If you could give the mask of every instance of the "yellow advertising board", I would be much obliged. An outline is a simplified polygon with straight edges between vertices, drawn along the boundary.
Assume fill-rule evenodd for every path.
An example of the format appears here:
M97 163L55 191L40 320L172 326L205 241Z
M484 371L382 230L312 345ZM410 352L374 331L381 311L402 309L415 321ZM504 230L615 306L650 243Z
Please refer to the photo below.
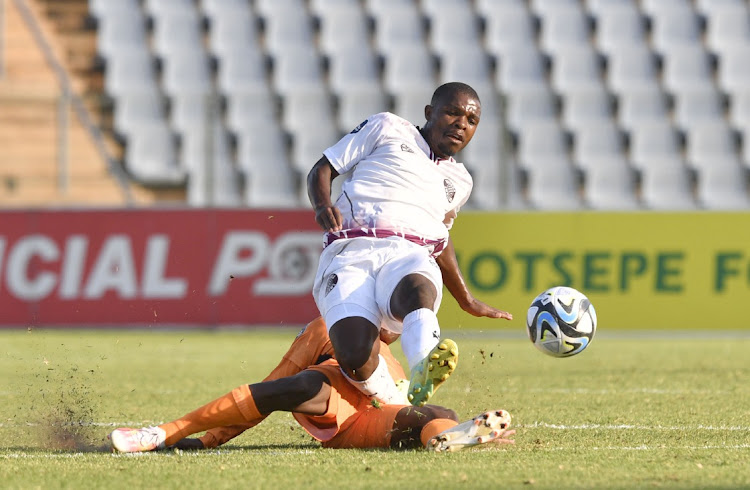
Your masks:
M535 296L549 287L563 285L576 288L588 296L597 310L599 329L750 329L750 316L744 308L750 306L750 212L638 213L495 213L463 212L457 220L451 234L461 269L470 289L478 299L514 314L513 322L472 317L461 310L446 290L440 313L442 328L524 328L526 312Z

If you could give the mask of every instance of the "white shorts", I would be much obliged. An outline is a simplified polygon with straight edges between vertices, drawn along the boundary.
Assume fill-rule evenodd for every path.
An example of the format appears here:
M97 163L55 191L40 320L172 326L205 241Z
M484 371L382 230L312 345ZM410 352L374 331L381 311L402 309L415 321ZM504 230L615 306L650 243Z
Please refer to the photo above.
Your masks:
M437 313L442 297L442 275L439 267L427 248L398 237L380 238L359 237L335 241L326 247L321 255L313 290L314 299L329 329L335 322L348 317L363 317L376 325L398 334L402 331L402 322L393 317L390 307L390 299L397 285L405 276L415 273L423 275L435 285L437 296L432 309Z

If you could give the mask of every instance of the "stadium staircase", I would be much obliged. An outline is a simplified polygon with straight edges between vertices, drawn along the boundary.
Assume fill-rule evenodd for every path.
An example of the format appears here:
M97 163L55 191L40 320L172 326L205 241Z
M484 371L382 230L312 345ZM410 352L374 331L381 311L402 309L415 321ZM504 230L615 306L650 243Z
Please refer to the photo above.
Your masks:
M60 84L57 77L17 2L5 1L4 76L0 77L0 195L0 202L10 207L65 206L116 206L151 203L163 199L156 190L142 188L129 182L119 182L108 166L107 159L97 147L95 136L81 120L71 105L62 103ZM52 51L68 73L73 93L80 95L95 125L101 127L101 118L96 95L99 75L91 67L91 49L87 47L94 43L95 32L85 28L86 0L27 0L25 4ZM103 148L117 159L119 152L116 142L104 135ZM63 120L67 121L67 139L59 129ZM60 163L66 153L67 171L61 168ZM166 196L165 200L181 200L183 196Z

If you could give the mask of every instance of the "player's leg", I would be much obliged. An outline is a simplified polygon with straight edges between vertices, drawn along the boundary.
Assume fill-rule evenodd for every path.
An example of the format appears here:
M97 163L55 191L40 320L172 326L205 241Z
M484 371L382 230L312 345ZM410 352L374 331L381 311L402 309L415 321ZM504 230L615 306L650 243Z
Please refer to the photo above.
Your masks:
M466 422L445 429L433 435L425 434L423 441L426 449L437 452L457 451L464 448L487 443L513 444L511 437L515 434L515 430L510 430L511 417L509 413L504 410L496 410L481 414Z
M423 248L417 247L409 250L401 256L391 261L382 268L378 277L377 294L378 303L387 313L385 318L388 328L401 329L401 344L411 372L410 377L409 400L413 405L420 406L424 405L442 383L446 381L457 365L458 347L452 339L441 339L440 327L436 314L442 299L442 278L440 270L436 263Z
M306 368L332 356L333 352L325 323L322 318L318 317L304 327L295 339L281 361L263 381L270 381L294 375ZM263 421L267 415L261 415L260 417L245 424L212 428L200 437L200 445L193 440L175 443L177 448L213 448L222 445Z
M404 407L397 414L393 424L393 431L391 435L390 448L410 449L425 447L427 441L439 433L458 425L458 416L454 411L440 406L428 405L421 407Z
M291 411L312 415L319 415L326 412L331 389L328 379L324 374L317 371L306 370L296 375L277 380L241 386L174 421L155 427L139 429L124 428L113 431L109 437L115 449L122 452L133 452L148 451L170 446L193 434L217 427L243 425L276 411Z

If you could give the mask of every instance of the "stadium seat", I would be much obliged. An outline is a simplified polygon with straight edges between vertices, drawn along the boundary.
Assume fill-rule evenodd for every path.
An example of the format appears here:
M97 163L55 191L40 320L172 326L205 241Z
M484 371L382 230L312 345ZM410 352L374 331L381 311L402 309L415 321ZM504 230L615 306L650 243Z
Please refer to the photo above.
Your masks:
M498 66L495 72L495 84L498 90L507 94L520 90L547 88L547 62L544 56L539 52L535 46L525 45L520 45L515 49L511 50L498 61Z
M260 50L259 33L256 19L247 8L227 14L216 14L211 19L208 34L208 42L210 51L219 59L226 53L241 51L256 51Z
M662 81L665 88L670 92L679 96L680 92L712 89L714 85L713 63L710 57L700 44L673 47L668 56L664 57L662 73Z
M748 6L740 2L736 3L730 3L731 7L712 9L707 10L706 14L708 17L705 38L706 46L715 53L721 54L731 49L735 46L746 45L750 44L750 12L748 12Z
M498 121L485 121L483 117L471 142L456 158L465 165L472 175L474 184L471 199L473 206L480 209L495 209L500 205L501 191L501 162L503 153L502 148L504 138L502 132L502 124Z
M163 124L166 122L166 110L167 104L165 99L162 94L154 90L155 91L137 92L123 95L115 99L113 126L117 135L125 139L133 132L144 126Z
M241 47L238 49L225 52L218 59L216 82L218 89L225 94L232 94L246 92L266 91L269 86L268 61L263 53L256 49L246 49Z
M100 18L97 30L96 47L97 55L106 60L116 57L121 53L140 51L144 53L149 53L149 47L146 42L147 36L145 18L138 9L132 13L125 14L120 18Z
M175 52L163 62L161 86L167 94L171 96L188 93L193 94L197 93L202 94L211 91L213 83L209 60L205 53L192 51L186 51L180 54Z
M691 178L688 170L681 160L665 158L650 161L648 165L640 168L641 180L641 200L644 208L654 210L687 210L694 209L696 205L693 194Z
M386 56L406 46L424 44L426 32L423 18L416 5L411 2L392 1L386 4L385 8L377 7L378 2L367 2L374 19L374 46L379 55Z
M238 166L244 177L245 182L243 199L246 205L253 207L295 207L299 204L298 192L295 185L296 181L286 149L287 145L286 137L279 127L272 125L266 127L261 133L252 128L248 131L240 131L237 135L238 140L237 157ZM312 161L310 166L316 162Z
M282 96L282 113L281 122L284 129L295 134L299 132L312 132L324 130L328 133L332 132L337 126L333 109L332 100L326 91L294 91Z
M628 1L610 2L614 6L606 8L602 5L596 14L596 45L602 53L609 54L623 46L645 45L647 40L647 32L646 21L638 9L637 4Z
M328 74L327 83L331 91L335 94L358 89L380 89L380 73L379 62L374 52L370 50L368 46L351 46L345 49L341 49L329 54L328 63Z
M699 169L713 165L714 161L737 158L739 149L739 137L724 120L700 124L694 124L688 128L686 138L686 158L689 165L694 168Z
M573 210L578 209L582 206L581 197L577 176L570 162L562 156L546 159L544 167L538 167L527 171L527 196L530 208L540 210Z
M537 27L535 19L528 11L524 4L517 7L504 9L498 6L487 6L484 12L485 31L484 42L488 51L497 58L501 58L518 46L529 46L536 43Z
M312 167L322 156L324 150L338 141L342 136L336 127L326 125L299 131L294 133L292 139L292 147L291 158L292 168L298 171L302 175L306 175Z
M706 88L684 91L675 97L673 115L673 120L678 127L683 130L688 130L695 125L700 125L710 122L718 123L724 121L726 117L723 99L721 95L712 85Z
M541 27L539 35L539 46L547 53L554 57L559 51L575 47L590 46L590 36L591 32L589 20L580 6L571 8L558 8L551 10L549 15L541 15ZM570 5L578 5L578 2L574 2Z
M558 93L567 94L577 91L588 91L600 90L604 88L602 76L602 60L590 45L583 46L564 49L559 49L552 62L551 73L551 81L552 85Z
M108 95L116 98L125 94L148 92L157 92L159 89L154 60L148 52L135 51L126 53L122 53L118 56L109 60L105 70L105 90Z
M609 54L607 61L607 82L613 91L619 95L631 91L638 91L659 88L658 71L656 57L647 46L636 45L632 47L623 47Z
M651 123L638 125L630 130L630 161L638 169L644 168L655 161L674 161L681 158L682 150L682 142L679 134L668 121L661 123Z
M130 133L125 149L124 158L125 168L132 177L139 182L146 185L181 185L185 184L186 174L185 170L179 163L176 137L169 125L165 123L146 126L142 126L136 131Z
M587 207L596 210L633 210L639 208L639 203L635 195L636 184L634 171L623 157L614 155L607 157L600 157L585 168L584 174L583 200Z
M590 88L586 90L576 90L562 97L562 121L565 127L573 131L583 128L604 124L611 124L614 120L614 114L615 100L607 90L600 86L596 88Z
M586 8L590 14L597 18L607 14L611 10L631 9L639 11L638 0L584 0Z
M324 91L326 87L323 75L322 62L314 46L308 45L288 49L275 55L272 62L273 86L282 96L292 92L305 91L309 92Z
M735 93L730 99L728 118L734 128L740 130L744 128L750 128L750 86L747 90Z
M239 173L232 160L229 144L228 137L221 123L217 122L210 126L210 130L205 126L184 131L181 136L182 142L180 152L181 162L188 172L187 185L186 189L188 204L195 206L230 206L235 207L243 204L240 178ZM211 138L210 144L207 138Z
M739 7L745 7L746 1L744 0L695 0L695 7L699 14L708 17L710 17L725 10L732 10Z
M654 18L667 18L671 16L679 15L686 12L693 12L692 0L640 0L640 7L644 12L647 15Z
M200 131L205 131L209 126L209 122L220 119L220 99L216 96L212 96L210 92L201 92L199 93L187 92L173 94L170 98L170 102L169 121L172 128L180 132L195 130Z
M152 47L156 56L162 59L167 59L176 53L202 52L204 48L202 20L196 14L189 11L176 10L155 19L152 34Z
M150 17L157 20L167 17L187 15L197 19L197 10L194 0L143 0L142 3L145 13Z
M424 107L429 104L433 89L426 86L421 88L411 88L397 91L392 94L394 103L393 112L397 115L409 121L413 124L422 126L425 122Z
M634 91L627 91L619 96L618 101L617 121L625 130L630 131L639 125L655 123L662 124L668 124L670 116L670 105L668 97L657 87Z
M675 49L681 48L686 45L700 45L702 41L702 33L700 20L695 12L690 8L688 3L688 7L684 9L680 8L661 10L656 9L659 13L652 18L651 42L654 48L661 54L669 54ZM670 3L666 0L665 4Z
M279 108L280 104L276 97L268 89L262 90L235 92L231 93L226 96L226 123L228 128L234 132L240 132L244 128L255 128L259 130L269 125L277 126L280 111Z
M290 50L298 50L303 47L313 48L315 44L315 39L312 20L304 6L304 2L290 2L289 0L279 1L279 6L271 7L271 1L267 9L261 11L264 25L264 45L267 52L274 56L278 56ZM299 3L299 7L292 6Z
M325 55L334 55L343 49L349 51L357 48L370 50L370 32L369 21L363 9L355 2L346 2L333 8L329 7L317 9L319 19L319 46Z
M573 136L573 152L574 164L582 168L589 168L597 165L600 160L605 160L620 157L624 154L625 148L625 136L611 120L606 120L586 126L581 126L577 128Z
M479 21L470 4L462 1L458 4L451 4L427 11L427 17L429 22L428 41L431 48L434 53L441 55L447 51L456 51L460 46L468 52L474 48L482 48L481 27Z
M383 80L384 88L390 93L394 93L399 90L416 90L435 85L437 81L437 68L435 59L424 43L420 43L416 45L407 45L386 55L383 71Z
M234 17L243 18L250 13L250 4L245 0L200 0L199 4L201 10L209 21L212 22L218 19L230 18Z
M387 112L391 110L389 97L379 88L372 89L364 88L342 91L336 95L337 103L337 112L336 121L338 128L341 133L348 133L360 124L363 120L371 115L382 112Z
M438 83L444 83L456 81L461 81L468 84L474 88L478 94L493 92L493 73L491 67L489 55L482 49L478 48L465 51L461 50L444 52L440 57L440 62L438 76Z
M88 6L89 14L99 21L106 19L123 19L131 15L142 16L140 0L88 0Z
M718 61L717 81L721 89L730 94L746 90L750 83L750 65L747 61L750 57L750 44L742 44L731 48L722 53Z
M569 146L569 141L568 137L557 121L548 121L525 125L518 134L517 154L521 168L545 167L548 160L553 161L568 156Z
M714 158L710 165L703 166L698 171L697 188L696 192L698 201L702 207L715 210L746 209L750 206L750 199L748 193L748 178L747 169L742 166L737 159L731 158L724 159Z
M505 117L508 125L511 130L516 133L521 132L523 127L528 124L532 123L556 120L558 116L560 103L555 95L549 88L542 86L543 87L530 88L525 90L520 89L508 96L506 99Z

